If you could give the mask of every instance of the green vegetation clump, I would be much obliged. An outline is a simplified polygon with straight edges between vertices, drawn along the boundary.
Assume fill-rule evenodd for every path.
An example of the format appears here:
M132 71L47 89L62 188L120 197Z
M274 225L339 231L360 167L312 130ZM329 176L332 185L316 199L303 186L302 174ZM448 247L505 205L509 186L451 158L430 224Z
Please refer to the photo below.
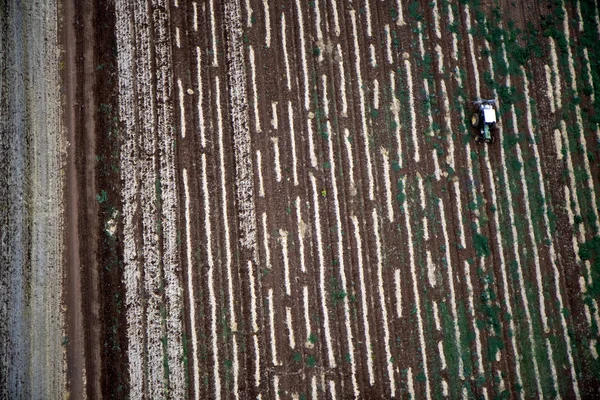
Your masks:
M397 201L402 205L406 199L406 195L404 189L404 185L402 180L398 180L397 183L398 194L396 196Z
M489 241L487 237L478 233L474 233L473 238L473 242L474 248L476 252L479 257L484 256L489 256L490 252Z
M591 272L590 270L592 284L588 285L586 294L591 298L596 299L600 297L600 237L597 236L580 245L579 250L579 257L584 261L591 261Z

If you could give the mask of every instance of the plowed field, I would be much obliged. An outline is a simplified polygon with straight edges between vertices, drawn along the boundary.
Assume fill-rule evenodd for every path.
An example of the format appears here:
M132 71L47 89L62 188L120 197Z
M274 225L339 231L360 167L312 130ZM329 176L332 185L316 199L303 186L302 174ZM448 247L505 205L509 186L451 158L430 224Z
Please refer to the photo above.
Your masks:
M12 1L0 2L0 63L2 124L0 214L2 245L0 338L0 398L46 397L215 399L480 398L599 398L600 282L599 173L600 141L600 16L598 2L581 0L439 0L431 1L327 0L214 0L46 1L40 10ZM477 143L470 119L476 98L495 99L498 121L493 144ZM38 21L36 12L48 27L21 25L21 20ZM52 60L44 68L29 53ZM49 101L41 112L36 94Z

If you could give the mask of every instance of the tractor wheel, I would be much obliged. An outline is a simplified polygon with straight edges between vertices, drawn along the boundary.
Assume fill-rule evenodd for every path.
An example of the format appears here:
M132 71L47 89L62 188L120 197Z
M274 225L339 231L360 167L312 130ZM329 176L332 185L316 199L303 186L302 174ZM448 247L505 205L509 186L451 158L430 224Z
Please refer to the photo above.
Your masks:
M473 113L471 119L471 124L473 128L478 128L480 125L480 114L476 112L477 113Z

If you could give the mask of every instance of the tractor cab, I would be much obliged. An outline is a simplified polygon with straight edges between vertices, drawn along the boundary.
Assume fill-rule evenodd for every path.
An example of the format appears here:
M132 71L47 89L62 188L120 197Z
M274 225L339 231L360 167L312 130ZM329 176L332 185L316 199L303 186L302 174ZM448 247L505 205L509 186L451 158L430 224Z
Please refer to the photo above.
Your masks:
M494 108L495 100L485 100L479 99L473 103L478 107L477 111L472 114L471 121L472 127L477 129L476 141L479 142L493 143L494 139L496 124L497 120L496 116L496 112Z

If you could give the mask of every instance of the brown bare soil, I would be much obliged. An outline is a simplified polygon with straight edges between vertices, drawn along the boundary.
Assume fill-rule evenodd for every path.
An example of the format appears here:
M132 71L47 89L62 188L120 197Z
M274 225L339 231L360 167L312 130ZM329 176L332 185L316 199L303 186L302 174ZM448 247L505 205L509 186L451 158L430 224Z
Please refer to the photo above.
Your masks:
M63 341L66 382L57 384L56 397L85 398L301 399L478 398L596 398L600 384L598 286L600 257L598 207L598 127L600 79L593 69L600 58L598 4L574 1L426 1L134 0L127 2L65 1L59 6L63 137L68 144L60 167L64 200L61 254ZM20 193L37 192L17 176L25 146L14 136L3 135L0 166L8 177L0 192L2 259L12 271L0 273L0 283L11 290L1 294L0 334L16 331L28 338L33 327L14 320L27 303L23 290L43 262L19 264L19 242L33 262L38 248L10 231L25 220L23 235L35 243L38 214L26 214L19 205ZM0 352L0 365L10 373L0 378L0 397L28 397L31 376L10 369L8 359L31 364L38 348L11 336ZM469 121L476 98L495 99L498 118L493 144L477 143ZM3 63L0 111L19 110L20 103L6 94L7 86L26 96ZM16 37L9 18L0 13L0 39ZM22 125L15 116L6 126L18 133ZM25 176L38 176L39 167L25 167ZM12 62L19 56L3 48Z

